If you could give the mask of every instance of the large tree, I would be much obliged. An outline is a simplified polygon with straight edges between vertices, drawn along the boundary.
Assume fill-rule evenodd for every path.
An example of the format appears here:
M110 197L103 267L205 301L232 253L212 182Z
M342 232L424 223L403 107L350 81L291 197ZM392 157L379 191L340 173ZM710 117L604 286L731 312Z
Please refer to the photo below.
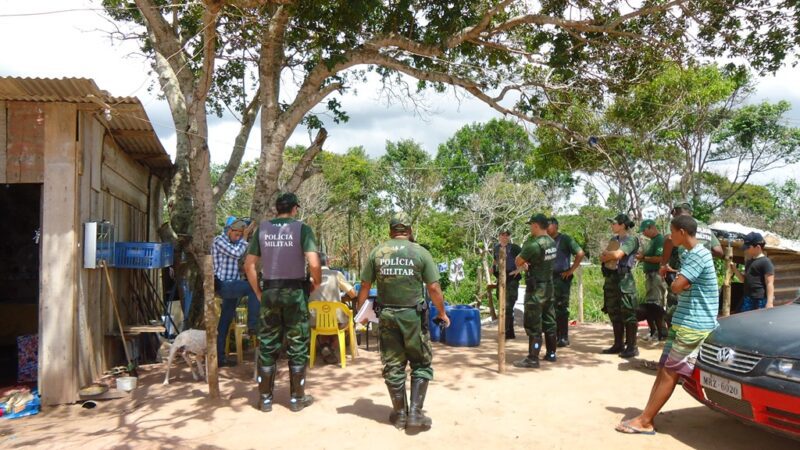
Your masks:
M261 219L277 197L286 141L301 123L317 133L283 188L292 191L315 172L312 164L326 137L323 112L337 121L347 120L340 100L328 96L352 89L365 80L365 71L376 71L387 85L408 86L408 76L419 81L418 87L442 90L453 85L504 114L571 133L565 125L542 117L539 113L552 90L578 90L588 97L601 98L605 91L649 76L651 63L664 57L683 58L687 50L701 50L707 53L736 51L745 56L758 55L763 66L772 69L782 61L797 35L791 1L772 8L747 8L762 5L762 0L738 0L734 2L678 0L647 2L632 6L625 2L589 1L579 2L547 1L535 3L519 0L415 0L385 1L207 0L203 3L177 3L164 0L135 0L136 9L119 0L104 0L110 14L117 19L136 23L146 27L139 35L172 112L178 140L176 183L188 182L192 187L172 196L179 211L173 218L173 225L195 234L192 248L203 271L207 297L212 293L208 251L214 219L212 202L220 198L224 189L212 190L209 173L206 110L208 98L237 99L248 89L213 89L216 65L235 64L228 73L244 75L258 68L256 99L239 102L251 108L242 118L243 125L253 118L256 105L261 117L261 150L251 216ZM209 343L214 337L214 308L208 303L206 321ZM215 361L211 363L209 381L211 396L218 396ZM236 160L233 165L219 181L232 180ZM762 35L765 25L781 32Z

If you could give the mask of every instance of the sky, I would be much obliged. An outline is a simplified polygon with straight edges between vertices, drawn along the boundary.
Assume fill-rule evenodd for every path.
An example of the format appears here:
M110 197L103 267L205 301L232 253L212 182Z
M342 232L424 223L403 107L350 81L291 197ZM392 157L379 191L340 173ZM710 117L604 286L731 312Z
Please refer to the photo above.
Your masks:
M174 156L175 135L167 103L158 97L148 62L140 55L134 42L112 41L107 33L115 27L103 15L99 1L79 0L0 0L0 76L41 77L53 78L80 77L93 79L99 87L115 96L135 96L140 98L165 148ZM396 103L390 104L379 95L379 83L374 79L354 92L341 96L340 100L351 119L345 124L325 123L329 134L325 150L341 152L354 145L362 145L371 156L380 156L384 151L386 140L412 139L419 142L431 154L456 131L463 126L475 122L484 122L500 115L485 104L464 94L454 95L452 90L445 94L428 93L424 100L426 107L422 112ZM800 68L784 68L776 74L760 78L757 91L750 102L788 100L794 106L788 117L789 124L800 127ZM219 163L227 162L239 124L231 117L210 117L209 140L212 162ZM754 181L759 183L796 177L800 164L789 169L775 170L757 177ZM256 126L247 145L245 160L258 157L260 131ZM309 144L310 138L306 130L298 127L288 144ZM39 14L52 11L62 11L54 14Z

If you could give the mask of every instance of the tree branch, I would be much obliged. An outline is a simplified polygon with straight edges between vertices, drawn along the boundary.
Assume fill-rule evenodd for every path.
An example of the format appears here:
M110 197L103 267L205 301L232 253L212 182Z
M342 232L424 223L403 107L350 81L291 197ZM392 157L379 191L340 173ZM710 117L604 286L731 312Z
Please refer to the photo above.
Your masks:
M328 135L326 128L320 128L314 141L305 151L301 159L296 166L292 175L285 185L286 192L293 192L297 191L303 181L315 174L319 170L311 165L315 157L322 151L322 147Z
M215 205L221 200L229 188L240 166L246 148L246 144L248 140L256 119L260 106L260 87L243 112L242 120L239 132L236 137L232 151L227 165L213 189L213 201Z

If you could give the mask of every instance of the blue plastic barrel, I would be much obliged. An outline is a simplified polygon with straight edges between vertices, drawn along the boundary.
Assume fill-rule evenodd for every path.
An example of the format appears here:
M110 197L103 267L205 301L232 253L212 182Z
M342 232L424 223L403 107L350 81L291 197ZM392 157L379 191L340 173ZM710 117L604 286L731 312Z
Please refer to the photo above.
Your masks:
M472 347L480 345L481 331L480 313L478 309L467 305L454 305L447 312L451 322L450 326L446 331L444 338L447 345Z
M433 320L438 314L438 310L431 301L429 304L429 329L431 341L436 342L444 342L444 336L447 331L443 331ZM449 314L452 308L446 301L445 304L445 311Z

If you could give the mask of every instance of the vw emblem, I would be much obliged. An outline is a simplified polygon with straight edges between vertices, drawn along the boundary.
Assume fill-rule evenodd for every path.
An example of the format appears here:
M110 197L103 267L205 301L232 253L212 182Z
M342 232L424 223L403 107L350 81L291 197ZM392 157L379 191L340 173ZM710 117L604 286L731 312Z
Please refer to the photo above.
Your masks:
M734 361L735 357L735 353L733 349L727 347L723 347L718 350L716 357L717 361L722 364L727 365L731 365Z

